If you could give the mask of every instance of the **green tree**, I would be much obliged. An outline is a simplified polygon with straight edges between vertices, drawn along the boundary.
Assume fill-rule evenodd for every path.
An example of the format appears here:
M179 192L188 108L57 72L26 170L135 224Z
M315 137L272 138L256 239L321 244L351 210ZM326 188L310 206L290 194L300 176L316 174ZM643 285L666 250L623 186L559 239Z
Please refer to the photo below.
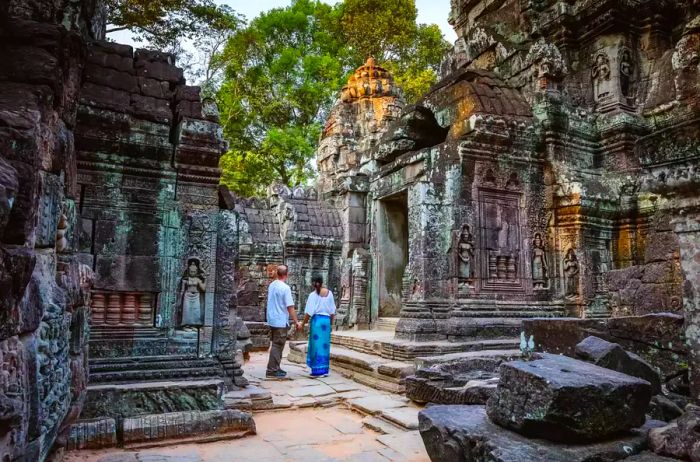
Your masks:
M233 191L245 196L262 194L271 183L279 181L291 187L308 181L314 172L311 165L322 124L347 77L371 55L391 71L410 103L423 95L436 80L438 66L448 48L437 25L417 25L415 0L347 0L335 6L312 0L294 0L289 7L270 10L233 35L216 62L225 63L224 80L217 94L224 132L231 149L222 159L222 181Z
M361 63L369 56L374 56L377 61L391 71L397 83L404 92L407 102L413 103L428 91L431 85L436 82L439 66L450 46L444 39L438 25L417 24L417 12L415 0L345 0L340 6L341 29L352 52L354 63Z
M228 6L218 6L211 0L106 0L107 16L107 34L123 30L128 30L132 32L136 41L148 43L152 47L158 49L177 50L180 43L184 40L196 40L202 38L209 37L213 30L217 32L237 29L241 23L241 19Z
M290 7L273 9L261 15L231 37L221 57L226 64L223 84L217 94L222 123L230 149L221 162L223 173L222 180L231 190L243 195L260 195L275 180L291 186L305 183L314 174L310 163L321 129L321 124L340 86L348 65L347 50L337 33L337 9L321 2L309 0L295 0Z

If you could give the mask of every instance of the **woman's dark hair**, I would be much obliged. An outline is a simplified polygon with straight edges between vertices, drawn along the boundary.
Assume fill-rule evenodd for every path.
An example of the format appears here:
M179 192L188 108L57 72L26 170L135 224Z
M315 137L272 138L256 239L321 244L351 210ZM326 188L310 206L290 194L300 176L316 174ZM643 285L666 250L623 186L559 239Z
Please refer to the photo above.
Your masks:
M323 283L323 277L319 274L314 274L312 277L311 282L312 280L312 284L314 287L317 283L321 285L322 287ZM320 293L320 286L316 291Z

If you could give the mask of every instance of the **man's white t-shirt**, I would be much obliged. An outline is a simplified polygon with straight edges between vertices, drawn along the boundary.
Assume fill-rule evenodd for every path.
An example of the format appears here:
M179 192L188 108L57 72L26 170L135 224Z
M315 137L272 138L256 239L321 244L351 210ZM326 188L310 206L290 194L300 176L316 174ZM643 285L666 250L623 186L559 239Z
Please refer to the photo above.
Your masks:
M294 305L291 289L287 284L279 280L274 280L268 287L267 316L267 323L270 327L281 328L289 327L289 314L287 307Z

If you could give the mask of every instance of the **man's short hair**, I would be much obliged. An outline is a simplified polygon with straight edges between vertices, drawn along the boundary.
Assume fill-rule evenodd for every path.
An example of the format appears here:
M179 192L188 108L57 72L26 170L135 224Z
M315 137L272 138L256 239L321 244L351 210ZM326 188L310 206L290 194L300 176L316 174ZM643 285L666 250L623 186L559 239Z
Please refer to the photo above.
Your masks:
M288 269L286 265L279 265L277 268L277 276L279 277L283 277L287 275L288 273Z

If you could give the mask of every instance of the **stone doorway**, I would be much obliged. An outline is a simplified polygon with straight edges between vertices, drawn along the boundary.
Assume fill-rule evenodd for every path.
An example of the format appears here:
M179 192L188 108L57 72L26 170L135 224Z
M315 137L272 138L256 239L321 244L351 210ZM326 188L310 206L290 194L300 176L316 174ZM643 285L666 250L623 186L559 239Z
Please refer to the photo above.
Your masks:
M379 201L379 208L377 232L378 256L378 266L377 277L379 293L379 304L378 317L396 317L400 314L404 274L409 260L408 249L409 238L408 225L408 208L407 191L402 192Z

